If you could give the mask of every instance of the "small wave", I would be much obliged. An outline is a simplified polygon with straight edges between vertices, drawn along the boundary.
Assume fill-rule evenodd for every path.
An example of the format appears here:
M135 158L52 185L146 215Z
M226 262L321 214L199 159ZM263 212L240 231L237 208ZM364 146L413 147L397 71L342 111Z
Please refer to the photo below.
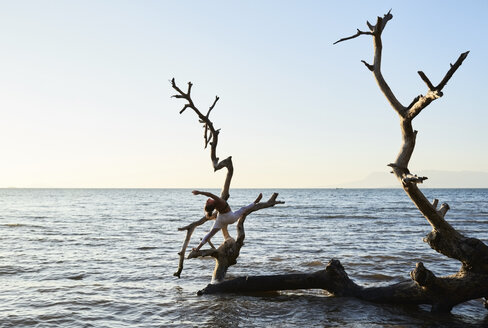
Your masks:
M376 273L377 274L370 274L362 275L362 278L377 281L389 281L393 279L393 277L388 275Z
M18 268L11 266L8 266L4 267L0 267L0 275L5 275L16 274L20 272L23 272L18 269Z
M322 262L318 260L314 261L312 261L304 264L305 266L312 267L325 267L325 264Z
M362 257L366 259L371 259L384 261L389 260L395 260L399 258L397 256L383 255L366 255Z
M473 224L477 225L488 224L488 221L484 220L485 218L483 218L482 217L483 221L479 215L476 217L480 217L480 219L473 219L457 220L456 221L452 220L457 224ZM488 215L486 216L487 218L488 216Z
M82 273L82 274L75 275L71 276L68 276L67 279L74 280L82 280L85 276L86 275Z
M12 266L9 265L5 266L0 266L0 275L9 275L27 273L33 273L38 272L41 270L38 268L28 267L16 266Z
M32 228L41 229L45 229L45 227L40 225L29 224L19 223L7 223L3 224L0 224L0 226L2 226L10 228Z
M274 257L269 258L269 261L278 262L280 262L284 260L282 257L276 256Z
M142 247L138 247L137 250L141 250L145 251L146 250L151 250L159 248L155 246L144 246Z
M6 223L8 224L3 224L3 226L10 227L21 227L25 226L25 224L17 223Z
M350 214L352 215L336 214L331 214L329 215L320 215L312 217L306 218L309 219L355 219L353 220L360 219L378 219L381 217L369 215L358 215Z

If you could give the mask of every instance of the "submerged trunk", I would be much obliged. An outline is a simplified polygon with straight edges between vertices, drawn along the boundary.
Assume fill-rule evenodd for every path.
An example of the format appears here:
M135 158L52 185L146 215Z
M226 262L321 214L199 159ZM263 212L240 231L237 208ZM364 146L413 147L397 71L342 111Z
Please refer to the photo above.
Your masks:
M406 280L402 282L380 287L363 287L358 285L349 278L339 260L331 260L325 269L311 273L240 277L215 284L210 284L204 289L199 291L198 295L227 293L248 294L275 291L306 289L322 289L335 296L355 297L362 300L378 303L399 304L410 304L414 305L427 304L432 305L432 312L448 312L457 304L473 299L481 298L488 294L488 275L468 272L459 273L446 277L436 277L420 263L411 273L412 280Z

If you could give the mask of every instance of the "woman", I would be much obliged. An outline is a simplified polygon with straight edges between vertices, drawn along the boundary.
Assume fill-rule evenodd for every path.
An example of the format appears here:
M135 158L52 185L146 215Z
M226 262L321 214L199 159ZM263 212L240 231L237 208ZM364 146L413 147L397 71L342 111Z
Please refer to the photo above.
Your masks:
M202 191L192 190L193 195L203 195L209 197L204 208L207 218L210 218L214 210L218 211L217 217L212 228L202 240L199 245L192 250L197 251L215 235L221 228L225 239L230 237L227 229L227 225L236 222L244 213L247 210L259 202L263 195L260 193L256 200L252 203L234 212L233 213L228 203L223 199L211 193Z

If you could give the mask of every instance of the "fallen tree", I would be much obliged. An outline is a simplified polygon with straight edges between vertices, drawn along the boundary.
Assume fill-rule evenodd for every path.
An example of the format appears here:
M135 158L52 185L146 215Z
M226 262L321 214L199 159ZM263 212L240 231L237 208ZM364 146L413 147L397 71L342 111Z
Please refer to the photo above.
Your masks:
M226 238L222 244L217 248L209 241L210 249L200 250L193 250L188 254L188 259L210 256L216 259L215 266L212 277L212 283L220 282L224 280L228 268L236 263L241 249L244 244L245 235L244 224L246 218L250 213L279 204L285 203L277 200L278 193L274 193L267 202L258 202L244 212L237 222L236 229L236 239L231 237L226 228L222 229ZM191 97L192 82L188 82L188 87L186 92L182 91L176 84L174 77L171 81L172 88L177 92L173 97L186 100L186 103L180 112L181 115L188 108L194 111L197 115L204 128L204 149L210 145L210 156L214 172L224 168L228 169L220 197L226 201L230 198L229 190L234 170L231 156L220 161L217 155L217 148L220 129L215 129L213 123L209 117L217 102L220 98L217 96L205 115L196 107ZM184 262L186 250L191 239L192 234L197 227L210 220L216 219L217 213L215 210L210 217L204 216L200 219L195 221L184 227L178 228L179 231L186 231L186 236L179 254L179 264L174 276L180 278Z
M231 293L244 293L296 289L321 288L336 296L350 296L365 300L379 303L402 304L430 304L432 312L450 312L455 305L473 299L485 297L485 307L488 307L488 247L478 239L464 236L453 228L444 218L450 206L443 204L439 207L437 198L431 204L420 190L417 185L427 179L411 173L407 167L414 150L417 133L412 126L413 119L433 101L441 97L443 89L466 58L469 52L462 53L445 75L441 82L435 86L422 71L417 72L428 88L426 95L419 95L407 106L402 105L385 81L381 71L382 43L381 35L387 24L393 17L390 11L382 17L378 17L375 26L367 21L368 31L362 31L358 29L356 34L339 40L336 43L367 35L372 36L374 45L374 60L372 64L362 61L373 74L381 90L390 104L399 116L402 135L402 143L400 151L395 161L389 165L401 184L406 193L431 225L433 230L423 239L436 251L446 256L461 261L461 266L458 272L448 276L437 277L420 262L410 274L411 279L393 285L378 287L361 287L351 280L338 260L331 260L325 269L310 274L292 274L268 276L242 277L207 286L198 294Z

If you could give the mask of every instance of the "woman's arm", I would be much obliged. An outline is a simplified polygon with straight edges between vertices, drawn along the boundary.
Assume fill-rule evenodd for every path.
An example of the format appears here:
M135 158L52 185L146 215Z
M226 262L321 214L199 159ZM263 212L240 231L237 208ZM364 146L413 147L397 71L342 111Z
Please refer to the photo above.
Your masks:
M215 209L218 211L224 211L227 206L227 202L218 196L215 195L209 192L200 191L196 190L194 190L191 192L195 195L204 195L211 198L215 201Z
M194 190L191 192L195 195L203 195L211 198L217 201L220 201L221 199L220 197L209 192Z

